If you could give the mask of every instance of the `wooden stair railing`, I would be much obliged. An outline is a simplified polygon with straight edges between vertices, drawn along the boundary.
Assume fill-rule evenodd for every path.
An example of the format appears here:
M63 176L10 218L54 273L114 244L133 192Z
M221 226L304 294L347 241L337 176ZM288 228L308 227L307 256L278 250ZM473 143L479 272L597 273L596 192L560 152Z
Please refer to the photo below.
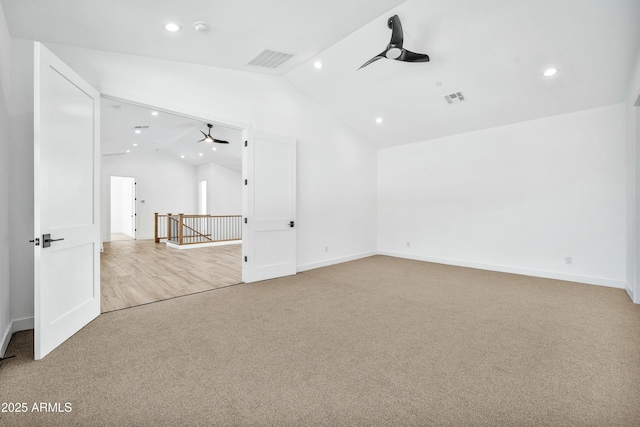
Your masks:
M155 242L159 244L161 239L166 239L171 242L180 245L184 245L238 240L242 240L242 232L241 215L226 215L222 216L202 215L188 215L182 214L174 215L170 213L163 215L155 212Z

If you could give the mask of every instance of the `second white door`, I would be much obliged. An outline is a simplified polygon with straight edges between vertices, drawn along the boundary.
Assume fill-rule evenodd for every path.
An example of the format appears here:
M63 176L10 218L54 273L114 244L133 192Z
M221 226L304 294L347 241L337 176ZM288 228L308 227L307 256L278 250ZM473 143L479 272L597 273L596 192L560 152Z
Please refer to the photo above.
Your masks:
M244 133L243 164L244 177L243 188L243 252L243 282L251 282L296 274L296 139L275 136L247 129Z

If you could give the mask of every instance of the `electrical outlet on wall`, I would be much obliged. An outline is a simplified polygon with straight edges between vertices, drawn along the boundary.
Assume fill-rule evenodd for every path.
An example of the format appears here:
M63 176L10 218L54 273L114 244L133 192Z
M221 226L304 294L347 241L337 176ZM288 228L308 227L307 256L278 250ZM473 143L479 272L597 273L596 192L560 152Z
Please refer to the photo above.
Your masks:
M325 253L329 252L328 251L328 246L325 246Z
M408 240L406 243L406 247L410 247L411 245L411 244Z
M565 259L565 263L569 265L573 264L573 260L572 257L566 257Z

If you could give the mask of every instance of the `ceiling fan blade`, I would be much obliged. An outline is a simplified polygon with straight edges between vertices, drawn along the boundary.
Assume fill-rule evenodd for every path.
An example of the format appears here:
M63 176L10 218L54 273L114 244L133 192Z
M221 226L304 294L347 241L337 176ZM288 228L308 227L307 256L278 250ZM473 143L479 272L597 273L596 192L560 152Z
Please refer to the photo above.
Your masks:
M218 143L225 144L229 144L229 142L228 141L220 140L213 138L213 142Z
M396 48L402 49L403 41L403 31L400 19L396 14L388 19L388 26L392 31L391 39L389 45L388 49L394 47L398 47Z
M386 51L385 51L372 58L361 66L360 66L358 70L363 68L380 59L385 57Z
M198 143L206 140L207 135L203 132L201 131L199 131L203 134L204 138L198 141L195 141Z
M412 52L405 49L402 49L402 53L400 55L396 60L410 62L429 62L430 60L429 56L425 54L421 54Z

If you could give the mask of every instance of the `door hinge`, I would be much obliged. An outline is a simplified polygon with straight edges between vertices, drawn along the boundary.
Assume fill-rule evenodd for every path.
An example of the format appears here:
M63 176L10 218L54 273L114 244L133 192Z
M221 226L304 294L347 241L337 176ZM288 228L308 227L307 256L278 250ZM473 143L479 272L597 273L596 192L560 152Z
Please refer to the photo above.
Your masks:
M248 185L248 181L246 178L244 181L245 186L246 185Z
M248 219L246 218L244 218L244 223L247 224L248 223Z
M248 145L248 141L245 141L244 144L245 147L249 146Z
M244 261L247 262L248 260L247 256L244 256Z

